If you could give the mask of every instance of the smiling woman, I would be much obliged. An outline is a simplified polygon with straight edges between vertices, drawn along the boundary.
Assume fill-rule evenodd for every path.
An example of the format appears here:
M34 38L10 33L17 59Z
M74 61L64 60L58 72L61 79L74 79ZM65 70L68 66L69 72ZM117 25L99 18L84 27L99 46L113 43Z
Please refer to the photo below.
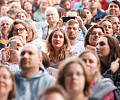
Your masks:
M69 48L70 50L70 43L68 38L65 32L61 29L57 29L59 28L55 29L50 33L50 34L47 39L47 46L49 57L51 62L50 66L56 68L57 68L58 63L65 58L65 50L66 52Z
M2 65L0 65L0 100L11 100L15 98L16 96L16 87L14 77L12 73L6 66Z

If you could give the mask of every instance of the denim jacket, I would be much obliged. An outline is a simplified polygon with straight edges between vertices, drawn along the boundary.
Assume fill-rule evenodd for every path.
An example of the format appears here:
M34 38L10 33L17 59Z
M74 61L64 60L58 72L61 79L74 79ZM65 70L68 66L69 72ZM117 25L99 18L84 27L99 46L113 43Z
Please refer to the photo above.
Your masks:
M15 78L17 89L17 95L15 100L37 100L37 96L40 91L45 87L51 85L55 83L55 78L49 75L45 69L41 70L35 75L29 78L24 78L21 73L20 71L16 72L15 74Z

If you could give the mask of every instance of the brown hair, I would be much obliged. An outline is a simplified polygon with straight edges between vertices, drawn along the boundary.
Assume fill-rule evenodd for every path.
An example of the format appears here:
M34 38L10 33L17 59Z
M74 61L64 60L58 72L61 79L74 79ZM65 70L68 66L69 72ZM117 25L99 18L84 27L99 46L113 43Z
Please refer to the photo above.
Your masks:
M84 10L82 9L78 9L77 12L80 17L85 18L86 18L86 14Z
M63 100L69 100L68 94L66 92L62 87L58 85L53 85L55 86L50 86L46 88L44 88L40 94L39 93L38 100L45 100L45 97L48 97L46 96L52 93L59 93L61 95L63 95L61 96L65 99ZM57 99L57 98L56 97L56 99Z
M86 45L90 45L89 40L89 36L90 38L91 32L92 32L94 28L100 28L103 32L103 34L105 34L105 30L102 26L95 24L96 25L92 25L88 30L85 36L84 41L84 45L86 48Z
M12 92L11 90L8 96L8 100L10 100L15 99L16 95L17 91L16 93L16 88L15 79L13 74L10 70L9 68L4 65L0 65L0 69L3 68L4 68L10 73L12 82Z
M58 74L56 82L57 85L61 85L65 90L65 82L64 84L65 74L66 72L69 67L69 65L73 63L77 63L82 67L84 74L85 80L85 84L84 91L83 91L85 96L89 96L90 94L91 82L92 78L90 73L89 72L85 63L83 63L85 62L78 58L71 58L73 57L66 59L60 63L58 67L59 69L58 70Z
M54 60L55 55L54 50L55 49L52 44L52 37L56 31L59 31L63 33L64 35L64 43L60 50L59 51L59 55L58 53L59 60L63 60L65 57L65 51L69 49L70 49L70 43L68 38L64 30L62 29L57 28L53 30L49 35L47 39L47 47L49 55L49 57L51 61Z
M11 25L8 31L8 39L12 37L13 37L13 33L12 35L14 28L14 26L18 24L22 24L25 28L27 32L29 32L28 28L25 22L24 22L20 20L15 20ZM27 38L27 37L26 36L26 38Z

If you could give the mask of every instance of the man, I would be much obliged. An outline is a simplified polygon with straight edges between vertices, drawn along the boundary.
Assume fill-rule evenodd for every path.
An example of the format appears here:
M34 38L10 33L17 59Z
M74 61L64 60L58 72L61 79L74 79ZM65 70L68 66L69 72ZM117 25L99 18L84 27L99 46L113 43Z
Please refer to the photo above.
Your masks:
M10 26L13 22L14 21L10 18L5 16L3 17L1 17L0 20L0 33L1 31L0 43L5 44L6 42L8 33L7 32Z
M82 52L84 49L84 43L82 41L78 41L77 38L78 33L79 35L79 24L77 20L71 19L66 23L66 32L70 41L71 47L71 51L76 51L78 53Z
M104 18L107 14L106 12L103 12L99 9L98 8L99 0L88 0L88 7L90 10L93 16L93 20L92 21L97 23L99 20L100 19Z
M29 44L25 45L22 49L20 53L19 62L19 66L21 70L21 71L16 72L15 74L15 78L17 89L17 95L16 100L36 100L37 96L38 93L45 87L51 85L55 83L55 78L54 78L48 74L42 66L42 60L41 51L39 51L36 47L31 45L32 44Z
M84 27L84 23L81 17L79 16L78 15L77 11L73 10L69 10L66 14L66 17L75 17L75 18L79 23L79 28L80 32L77 37L77 40L82 41L84 41L84 37L87 32L87 30L85 26Z
M48 25L42 28L43 29L43 33L42 38L44 40L46 40L47 37L54 28L55 27L57 22L59 19L59 15L57 9L53 7L48 7L46 10L45 15Z

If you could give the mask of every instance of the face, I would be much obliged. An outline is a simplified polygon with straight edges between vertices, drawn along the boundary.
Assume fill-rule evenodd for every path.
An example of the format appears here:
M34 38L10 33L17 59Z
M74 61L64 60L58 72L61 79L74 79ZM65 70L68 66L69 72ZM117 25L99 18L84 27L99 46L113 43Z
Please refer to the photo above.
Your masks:
M65 88L69 94L73 93L77 93L82 92L84 91L85 83L85 79L83 70L81 66L77 63L73 63L67 66L68 68L66 70L65 74L64 78L65 76L64 80Z
M13 20L15 20L15 14L7 14L7 16L11 18Z
M46 0L41 0L40 5L40 9L46 9L48 6L48 1Z
M90 11L86 9L84 9L84 10L86 14L86 19L87 21L91 21L92 15Z
M8 33L7 32L9 28L12 23L7 19L6 19L4 20L3 20L1 24L1 28L0 29L1 29L1 33L4 35Z
M29 36L27 39L27 42L31 42L33 38L33 32L29 27L29 34L28 32Z
M56 92L57 93L53 92L55 93L51 93L46 96L45 100L65 100L61 94Z
M106 32L106 34L110 35L111 37L113 34L113 30L112 25L109 21L105 21L101 23L103 24L102 25Z
M16 15L21 16L20 20L26 20L27 19L25 14L23 13L19 13Z
M74 24L72 25L67 25L67 30L66 28L67 34L69 39L72 40L76 39L79 32L79 25L78 24Z
M119 6L116 4L112 2L112 3L109 4L108 11L109 15L119 15Z
M66 17L73 17L77 16L77 12L73 11L71 11L73 12L69 11L66 13Z
M19 61L19 65L22 71L23 70L35 68L39 68L40 62L40 57L39 57L37 48L34 47L30 45L27 45L23 47L20 54Z
M23 45L22 41L20 39L16 38L17 39L13 39L10 41L16 41L17 43L17 50L20 51L22 49Z
M100 58L105 57L107 57L108 56L110 52L110 48L108 44L107 38L105 37L101 37L97 42L96 47L96 51L97 53Z
M118 34L119 32L119 19L116 17L112 17L111 19L113 27L113 33L114 33Z
M93 46L96 46L96 42L97 42L99 38L103 36L103 30L102 32L101 28L94 28L92 32L90 33L89 40L89 44Z
M6 16L6 12L8 11L8 7L7 6L3 6L1 9L1 15Z
M63 7L66 11L71 8L71 4L70 1L66 1L65 3L64 1Z
M97 9L98 5L98 0L88 0L88 7L92 9Z
M25 28L22 24L16 24L14 27L13 34L12 32L13 36L17 36L22 37L23 40L27 40L26 39L28 35L28 33Z
M17 12L18 9L19 11L19 7L15 5L11 7L10 10L12 10L16 12Z
M52 39L52 44L54 48L61 48L63 46L64 42L64 34L62 32L58 31L57 31L53 34Z
M24 7L25 10L27 11L32 10L32 4L29 2L25 2Z
M82 58L83 60L86 64L89 70L92 74L93 75L96 73L94 72L98 72L99 68L99 65L97 63L97 58L95 57L96 56L89 52L84 54L81 56L81 60Z
M51 23L56 23L58 20L59 16L57 15L56 14L54 11L48 11L46 15L47 22L50 24Z
M12 90L12 86L13 82L12 84L12 78L9 71L8 70L4 68L0 68L0 97L2 97L4 95L8 95Z

